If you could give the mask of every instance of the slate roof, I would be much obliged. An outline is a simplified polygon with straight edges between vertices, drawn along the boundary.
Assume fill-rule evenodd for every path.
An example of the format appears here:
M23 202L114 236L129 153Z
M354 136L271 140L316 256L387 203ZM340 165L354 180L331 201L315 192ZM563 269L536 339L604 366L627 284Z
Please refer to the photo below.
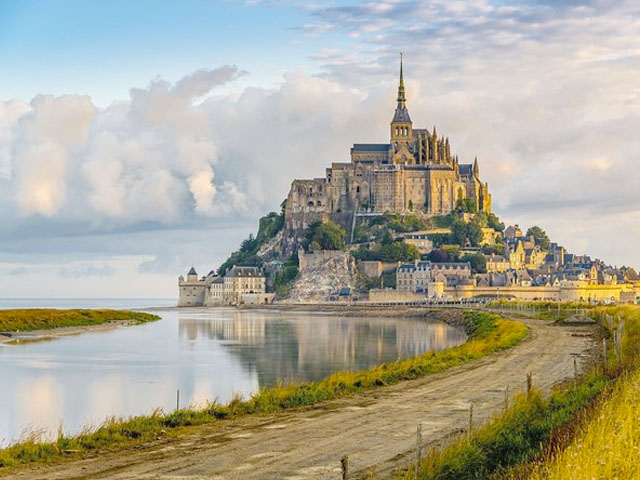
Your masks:
M390 144L353 144L352 150L359 152L386 152L390 149Z
M197 277L197 273L194 267L192 266L188 273L188 275L196 275Z
M392 122L402 122L406 123L411 122L411 118L410 118L408 110L405 105L405 107L398 107L396 108L394 116Z
M250 266L233 266L226 274L227 277L263 277L262 273L258 267Z
M468 176L472 175L472 165L470 164L459 164L459 168L461 176L462 175L468 175Z

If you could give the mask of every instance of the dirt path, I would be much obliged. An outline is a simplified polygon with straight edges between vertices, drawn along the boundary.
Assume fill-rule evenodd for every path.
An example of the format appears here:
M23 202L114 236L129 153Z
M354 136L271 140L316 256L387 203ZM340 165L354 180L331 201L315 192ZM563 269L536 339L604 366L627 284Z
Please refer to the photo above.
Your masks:
M408 464L415 441L416 424L422 423L424 440L430 444L442 442L467 426L470 401L474 406L474 421L480 424L503 407L505 385L513 392L524 389L526 372L532 371L534 384L544 389L573 376L573 355L580 355L580 363L587 362L593 341L589 334L595 330L586 327L554 327L537 320L524 320L531 329L531 336L517 347L466 366L428 377L300 411L259 417L254 416L194 429L193 433L171 440L162 440L137 450L103 454L98 457L53 465L33 466L11 473L11 479L156 479L160 480L231 479L340 479L339 457L348 453L351 473L358 479L366 474L369 467L382 476L389 476L394 469Z

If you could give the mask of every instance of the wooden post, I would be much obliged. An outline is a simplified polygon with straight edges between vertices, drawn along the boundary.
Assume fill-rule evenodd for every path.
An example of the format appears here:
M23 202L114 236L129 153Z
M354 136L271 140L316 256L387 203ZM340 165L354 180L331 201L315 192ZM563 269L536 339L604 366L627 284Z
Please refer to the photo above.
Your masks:
M528 395L531 391L532 389L532 374L533 373L529 372L526 377L527 387L527 391Z
M509 397L509 385L506 385L505 388L504 407L505 413L508 409Z
M576 356L573 357L574 375L574 380L577 385L578 375L578 369Z
M422 452L422 424L418 424L416 432L416 451L415 474L415 479L417 480L419 475L419 470L420 460Z
M606 374L607 362L607 347L606 338L604 338L602 339L603 349L603 368Z
M471 436L473 425L473 402L470 403L469 416L469 420L468 435Z
M176 410L179 410L180 396L180 391L178 388L176 395Z
M348 455L344 455L341 459L342 480L348 480L348 476L349 476L348 472L349 466Z

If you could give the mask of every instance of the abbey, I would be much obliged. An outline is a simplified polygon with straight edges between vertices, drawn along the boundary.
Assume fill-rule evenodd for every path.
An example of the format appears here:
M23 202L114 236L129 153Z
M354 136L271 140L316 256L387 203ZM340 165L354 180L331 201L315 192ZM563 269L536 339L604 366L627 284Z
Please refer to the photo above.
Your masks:
M449 139L439 137L434 126L432 131L414 128L406 104L403 70L401 59L397 104L390 126L390 143L370 144L354 144L351 150L351 161L347 163L332 163L324 178L293 181L285 206L285 228L290 233L300 232L313 222L332 220L348 226L356 214L407 213L411 212L428 215L444 215L452 211L459 200L472 199L479 211L491 213L491 197L488 190L488 185L480 181L477 157L473 164L460 164L457 156L452 155Z

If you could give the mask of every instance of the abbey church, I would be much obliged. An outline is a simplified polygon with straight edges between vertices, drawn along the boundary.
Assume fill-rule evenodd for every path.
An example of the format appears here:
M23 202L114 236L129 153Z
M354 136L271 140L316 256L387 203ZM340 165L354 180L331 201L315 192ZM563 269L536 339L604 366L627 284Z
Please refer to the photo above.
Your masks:
M491 213L491 197L486 183L480 181L477 158L472 164L460 164L457 156L452 155L449 139L439 137L435 127L431 130L414 128L407 108L401 60L397 104L390 126L390 141L386 143L354 144L351 150L351 161L347 163L333 163L326 171L325 177L305 180L294 180L287 198L285 210L285 228L290 232L299 232L315 221L331 220L348 225L357 214L412 213L428 215L443 215L453 211L459 199L473 199L479 211Z

